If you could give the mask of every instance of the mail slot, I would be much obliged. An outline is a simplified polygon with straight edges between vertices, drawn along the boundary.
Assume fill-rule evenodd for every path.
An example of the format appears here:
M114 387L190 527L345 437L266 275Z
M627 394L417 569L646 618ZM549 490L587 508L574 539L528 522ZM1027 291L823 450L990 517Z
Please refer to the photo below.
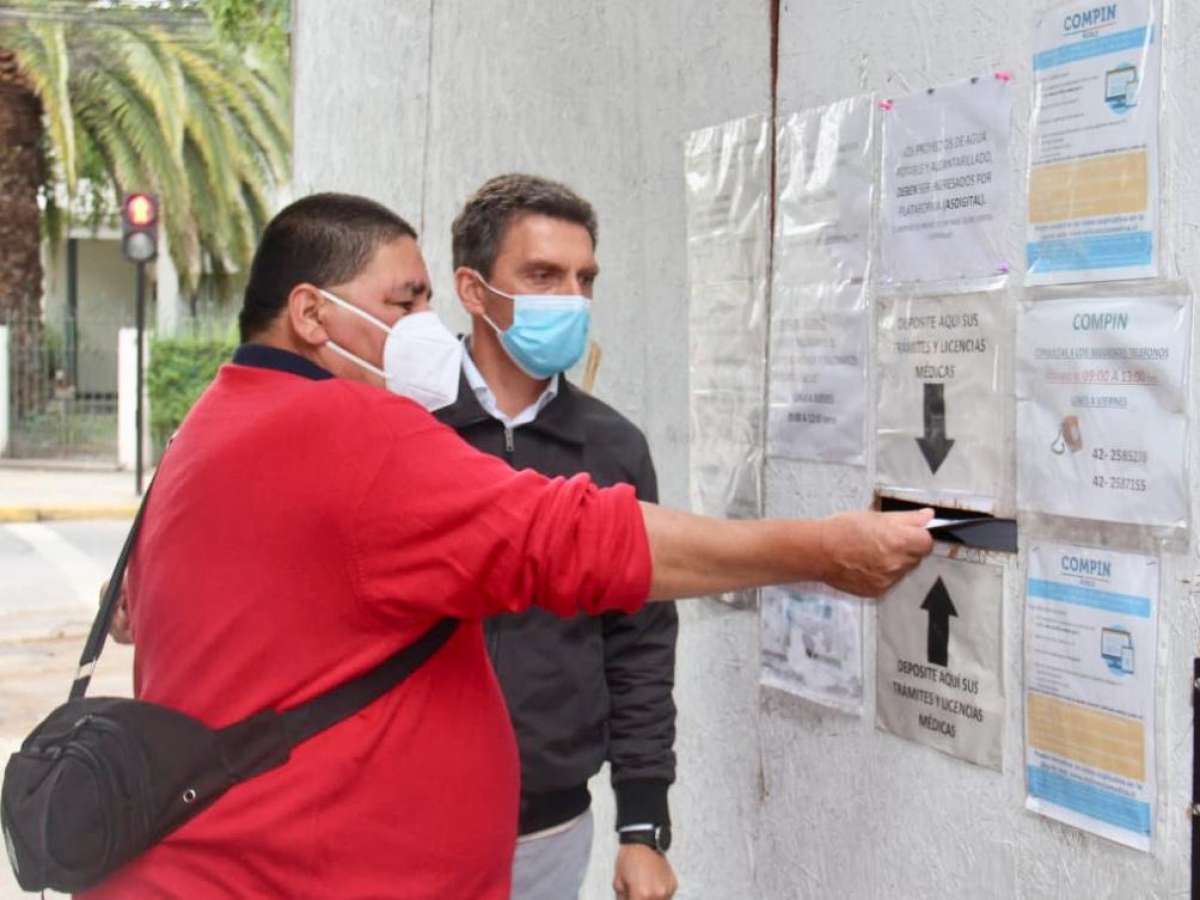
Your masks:
M1018 532L1016 519L998 518L989 514L975 511L917 503L885 496L880 496L876 507L882 511L905 511L930 508L934 509L934 520L929 530L935 541L960 544L978 549L1011 553L1016 553L1018 548Z

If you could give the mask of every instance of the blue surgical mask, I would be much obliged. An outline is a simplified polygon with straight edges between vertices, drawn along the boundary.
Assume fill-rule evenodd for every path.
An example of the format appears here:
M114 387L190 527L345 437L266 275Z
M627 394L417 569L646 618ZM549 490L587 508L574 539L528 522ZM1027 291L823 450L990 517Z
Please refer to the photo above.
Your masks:
M514 302L513 321L509 328L503 331L484 313L484 319L496 332L505 350L516 365L532 378L545 379L569 369L581 358L586 347L590 321L590 301L581 295L539 294L508 294L493 287L476 272L481 283L496 294L509 298Z

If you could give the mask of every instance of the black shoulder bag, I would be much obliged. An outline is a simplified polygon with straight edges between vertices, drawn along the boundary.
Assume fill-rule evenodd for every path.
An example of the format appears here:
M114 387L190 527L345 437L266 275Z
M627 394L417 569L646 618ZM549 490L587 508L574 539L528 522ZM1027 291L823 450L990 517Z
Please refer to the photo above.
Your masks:
M217 731L167 706L126 698L84 697L118 601L125 569L144 515L148 490L128 535L87 640L69 698L34 729L7 764L0 801L0 817L9 858L20 886L26 890L80 891L95 885L203 810L234 785L286 763L294 746L369 705L420 667L450 638L458 621L444 618L417 640L371 670L299 706L280 712L265 710Z

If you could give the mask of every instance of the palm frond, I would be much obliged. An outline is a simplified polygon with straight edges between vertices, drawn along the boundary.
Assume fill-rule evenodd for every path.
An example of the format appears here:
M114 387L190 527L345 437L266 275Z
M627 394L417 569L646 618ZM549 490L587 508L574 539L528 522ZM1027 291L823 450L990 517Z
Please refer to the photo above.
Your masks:
M273 181L280 182L287 180L290 161L290 143L286 112L280 110L279 97L264 90L265 84L249 71L239 70L233 74L232 95L234 99L228 109L242 133L242 145L260 154Z
M4 41L17 55L22 72L41 101L54 156L62 170L58 174L63 178L69 195L74 193L76 182L76 148L74 124L69 92L70 63L65 36L65 26L61 23L31 22L20 28L5 28L3 35Z
M162 28L112 20L98 23L26 21L0 27L0 44L14 50L30 85L43 104L52 155L61 170L54 173L73 193L78 178L86 178L96 192L107 186L118 194L134 189L154 190L159 196L164 232L185 294L195 291L205 263L222 274L246 268L273 205L276 190L289 177L290 141L289 73L283 57L258 55L252 47L242 54L215 42L184 40Z
M183 76L176 58L170 50L170 38L160 29L141 31L130 29L119 29L119 40L113 42L117 53L117 62L136 86L138 92L153 109L165 138L177 154L181 152L183 137L183 125L184 89Z

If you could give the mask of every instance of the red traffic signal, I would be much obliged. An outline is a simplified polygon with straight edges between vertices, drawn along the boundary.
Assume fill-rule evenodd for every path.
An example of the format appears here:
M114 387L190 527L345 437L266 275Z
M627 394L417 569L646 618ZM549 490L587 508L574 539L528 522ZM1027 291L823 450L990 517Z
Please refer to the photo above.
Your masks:
M125 201L125 214L132 226L143 227L154 224L157 218L156 201L149 194L137 193L128 196Z
M124 199L121 210L122 230L122 251L126 258L132 262L141 263L155 259L157 251L158 200L153 194L139 192L127 195Z

